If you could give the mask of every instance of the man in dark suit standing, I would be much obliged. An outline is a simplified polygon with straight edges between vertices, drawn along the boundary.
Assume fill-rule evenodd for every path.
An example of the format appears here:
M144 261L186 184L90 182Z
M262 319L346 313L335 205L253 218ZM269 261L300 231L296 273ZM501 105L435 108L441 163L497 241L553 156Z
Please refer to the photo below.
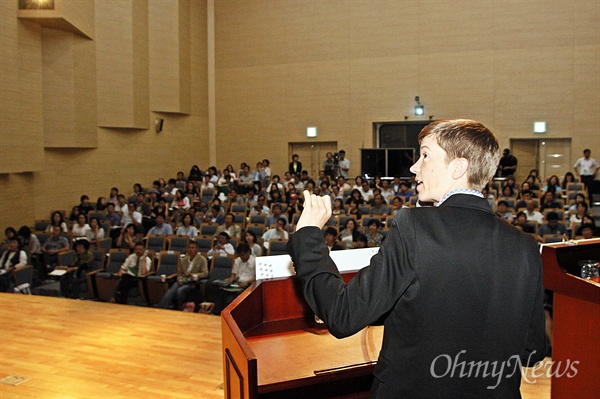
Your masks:
M546 346L541 260L535 240L495 216L480 191L493 177L500 158L496 137L481 124L470 120L448 120L435 122L425 127L419 135L421 157L410 169L416 176L419 202L436 202L436 207L401 209L390 223L390 230L377 255L346 285L341 278L335 265L329 256L320 230L331 215L331 200L306 193L304 210L288 246L298 277L303 281L305 299L336 337L348 336L379 320L384 320L384 340L377 364L371 394L375 398L520 398L521 366L530 366L544 358Z

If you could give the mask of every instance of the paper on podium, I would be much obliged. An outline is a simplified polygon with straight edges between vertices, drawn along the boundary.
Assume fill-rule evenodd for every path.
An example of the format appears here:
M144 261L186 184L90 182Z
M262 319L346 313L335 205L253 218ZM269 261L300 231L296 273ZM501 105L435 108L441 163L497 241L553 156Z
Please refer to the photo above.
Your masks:
M262 280L276 278L286 277L295 275L290 256L288 255L277 255L273 256L264 256L256 258L256 280ZM340 272L355 271L369 265L371 257L377 253L379 249L378 247L371 247L362 249L350 249L330 252L331 257Z

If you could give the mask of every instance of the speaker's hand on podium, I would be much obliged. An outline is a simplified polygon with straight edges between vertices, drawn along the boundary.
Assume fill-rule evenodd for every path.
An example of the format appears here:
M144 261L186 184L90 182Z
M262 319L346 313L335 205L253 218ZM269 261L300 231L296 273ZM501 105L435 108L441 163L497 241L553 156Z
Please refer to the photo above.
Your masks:
M329 196L322 196L322 197L312 194L311 195L306 189L304 192L304 208L296 225L296 231L304 227L311 226L322 228L327 223L330 218L332 213L331 206L331 200Z

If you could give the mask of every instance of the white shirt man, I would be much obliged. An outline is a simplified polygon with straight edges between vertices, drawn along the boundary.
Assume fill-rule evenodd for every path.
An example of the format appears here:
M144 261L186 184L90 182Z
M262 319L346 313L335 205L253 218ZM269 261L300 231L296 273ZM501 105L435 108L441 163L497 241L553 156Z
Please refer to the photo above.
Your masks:
M268 230L264 233L262 237L264 242L263 246L268 250L269 246L269 240L274 238L287 240L289 237L288 233L285 229L286 221L284 218L279 218L276 223L275 227Z

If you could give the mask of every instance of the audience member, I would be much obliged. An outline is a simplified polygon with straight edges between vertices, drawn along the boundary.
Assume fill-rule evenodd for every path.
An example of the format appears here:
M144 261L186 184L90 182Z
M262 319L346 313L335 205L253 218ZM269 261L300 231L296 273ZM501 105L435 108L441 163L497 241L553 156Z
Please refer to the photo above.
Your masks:
M179 235L183 235L188 236L192 241L198 235L198 231L194 224L194 217L189 213L185 213L182 218L182 225L177 229L176 234Z
M284 229L287 223L285 218L280 217L277 221L274 227L271 228L264 233L262 237L264 241L263 247L267 250L269 249L269 240L274 239L279 239L288 240L289 238L288 232Z
M299 158L298 154L293 154L292 156L292 160L289 165L288 172L292 175L296 175L301 173L303 169L302 168L302 164L299 160Z
M128 204L124 195L122 194L118 194L117 197L117 201L115 204L115 211L123 214L127 212L127 210Z
M540 205L540 212L544 213L544 210L549 209L562 209L562 205L557 201L555 200L555 196L554 192L550 191L546 191L544 195L543 200Z
M546 223L542 224L539 226L536 238L539 242L543 242L543 236L547 234L558 235L567 235L567 229L565 225L559 222L559 218L557 212L549 212L546 216Z
M102 197L98 197L97 200L95 208L96 211L103 211L105 210L107 205L107 201L106 198L101 196Z
M350 163L350 159L346 158L346 154L345 150L340 150L339 153L339 158L338 163L340 176L347 178L349 175Z
M179 309L184 302L187 295L195 288L198 281L208 276L208 272L207 259L198 253L198 245L196 241L189 241L186 253L182 258L177 270L177 281L173 283L160 301L158 306L165 309L172 308Z
M27 265L27 255L25 251L21 250L18 237L16 235L8 239L7 245L7 249L0 257L0 292L12 292L14 288L14 281L12 277L12 273L16 268Z
M561 184L561 187L565 190L569 189L568 188L569 183L575 183L575 177L573 173L569 171L570 172L566 172Z
M266 227L270 227L276 224L277 220L280 218L284 218L286 222L286 224L289 224L289 221L285 213L283 213L283 205L281 204L274 204L271 209L271 214L270 212L266 220Z
M543 222L543 217L542 213L541 213L536 210L536 206L534 200L530 200L526 202L526 208L525 212L528 221L534 221L538 223L538 224L542 224Z
M204 218L204 222L208 222L213 223L220 225L224 223L225 218L223 214L221 212L221 207L217 205L215 205L210 208L209 212L206 213Z
M129 224L133 224L135 226L136 232L142 233L144 232L142 223L143 219L142 214L135 210L135 203L129 202L127 207L122 216L121 220L121 224L124 226Z
M363 181L361 187L358 191L360 192L361 196L365 202L370 200L373 195L373 192L368 181Z
M100 225L99 219L96 217L91 217L89 225L89 229L86 234L86 237L89 242L96 244L105 237L105 231Z
M58 254L65 252L69 250L69 242L66 237L61 235L62 231L60 227L55 225L50 236L46 241L42 247L43 259L43 264L41 268L40 279L42 280L46 277L47 273L52 271L58 265Z
M347 211L347 215L349 216L354 215L358 221L359 220L360 220L362 216L362 212L359 207L359 203L355 198L351 197L350 197L348 202L347 203L348 206Z
M590 223L586 223L581 225L580 233L579 235L584 239L588 239L595 238L595 232L594 234L595 229L594 225Z
M371 219L368 224L368 229L366 233L368 244L371 246L381 246L384 236L378 231L381 226L381 222L377 219Z
M242 230L240 226L234 223L234 218L235 218L233 213L227 213L224 218L224 223L217 227L214 237L217 238L221 232L226 232L230 238L234 238L239 241L241 238L241 230Z
M114 298L116 303L123 304L127 304L130 289L137 287L139 277L146 275L151 270L152 266L151 258L146 255L146 249L142 243L136 243L134 249L133 253L128 256L116 276L120 278L115 291Z
M78 205L79 213L79 214L83 214L87 215L89 212L94 211L94 205L89 202L89 196L83 194L80 198L80 204Z
M250 216L255 215L262 215L266 217L268 217L268 216L270 212L269 207L266 206L266 199L265 195L259 195L257 201L254 205L251 206L249 213Z
M582 183L584 183L588 191L588 198L592 198L592 191L591 186L600 168L600 164L593 158L591 156L591 149L584 149L583 153L583 157L579 158L574 165L574 169L579 176Z
M547 180L547 185L541 189L544 192L550 191L554 193L555 195L560 193L562 190L561 186L558 184L560 184L558 176L554 175L551 175Z
M208 287L210 296L214 303L213 313L218 315L230 303L247 287L251 285L256 280L255 273L255 257L251 254L249 246L241 242L236 250L237 256L234 262L231 275L223 281L234 284L238 287L233 286L225 287L219 287L212 285Z
M511 210L508 210L509 206L508 202L504 200L500 200L497 204L497 209L495 213L498 217L511 223L514 219L514 215Z
M117 248L121 248L129 250L131 252L133 252L136 244L140 242L136 233L134 223L129 223L125 227L121 229L120 233L116 240L115 245Z
M165 218L162 214L158 214L156 217L156 225L149 230L147 234L156 234L171 235L173 234L173 230L171 225L170 224L165 222Z
M338 234L336 229L332 227L327 227L324 232L324 237L327 248L331 251L344 250L345 248L337 242L337 234Z
M68 233L68 229L67 224L64 220L64 214L59 211L54 211L52 213L50 222L46 229L46 233L52 233L53 229L53 226L59 226L61 230L62 233Z
M86 280L87 272L90 271L94 257L93 253L90 249L90 243L86 240L77 240L75 243L75 255L71 264L57 266L57 269L61 268L67 271L60 279L60 290L63 297L76 299L80 299L82 285L86 284Z
M73 225L72 230L72 235L74 239L80 238L83 237L87 237L87 233L90 231L90 227L88 223L87 222L87 215L84 213L79 213L77 223Z
M225 256L234 254L235 252L233 245L229 243L230 237L228 233L222 230L217 237L217 241L211 249L207 252L207 256L211 257L216 256Z
M507 177L515 174L517 167L518 161L516 157L510 153L510 149L506 148L503 152L503 155L499 162L498 170L497 174L501 177Z
M145 196L144 194L140 192L136 195L135 210L135 211L139 213L143 216L150 216L150 207L146 201Z
M247 230L244 235L244 240L243 242L247 244L250 249L252 255L256 257L261 256L262 256L263 252L263 249L261 245L257 243L257 239L256 235L253 231L249 230Z

